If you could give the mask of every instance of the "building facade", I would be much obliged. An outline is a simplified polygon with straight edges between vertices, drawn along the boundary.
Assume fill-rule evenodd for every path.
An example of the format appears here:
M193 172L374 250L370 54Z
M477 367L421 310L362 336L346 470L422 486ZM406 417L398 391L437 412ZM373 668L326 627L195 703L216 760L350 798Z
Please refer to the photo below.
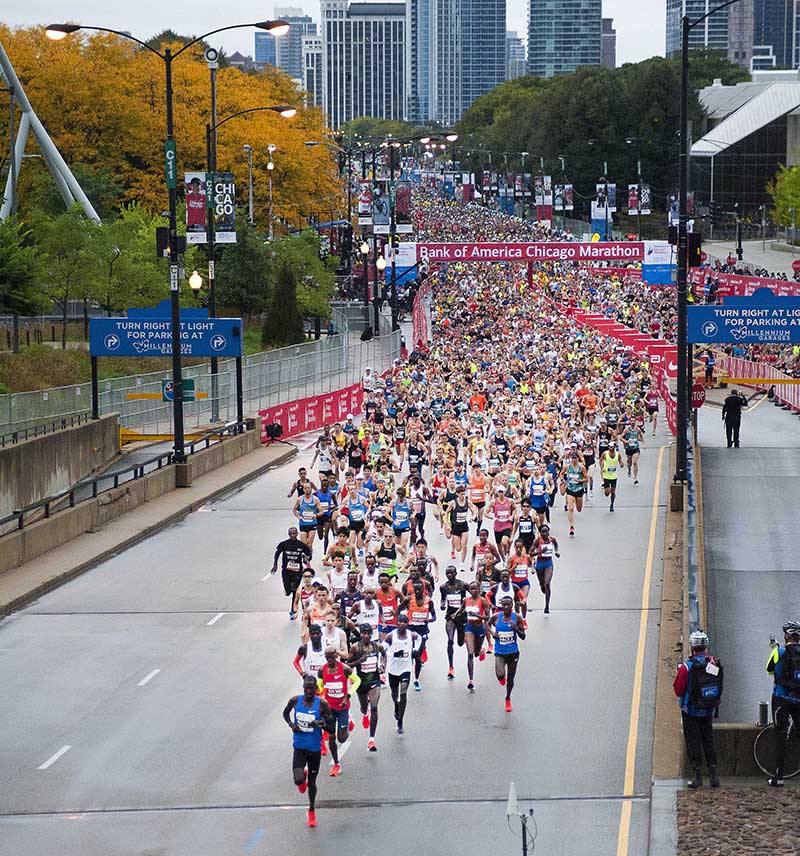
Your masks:
M511 80L524 76L527 72L527 61L525 45L522 40L518 35L516 31L508 31L506 34L506 79Z
M276 40L270 33L256 30L254 36L254 57L255 63L261 66L268 64L276 66Z
M462 114L478 98L487 93L504 80L506 75L505 51L506 25L506 0L460 0L462 35L461 110Z
M785 69L798 67L800 59L797 54L796 21L798 12L795 0L754 0L754 30L753 34L754 68L770 68Z
M581 65L600 65L602 53L602 0L530 0L528 32L528 70L530 74L543 77L572 73Z
M613 26L613 19L609 18L602 18L601 61L601 66L612 69L616 67L616 31Z
M321 0L322 90L323 108L333 129L352 119L363 116L374 118L403 119L407 109L406 86L406 3L382 2L350 3L346 0Z
M431 17L436 11L437 0L406 0L406 53L407 95L408 99L406 117L409 122L424 123L431 117L431 66L434 61L432 46L433 26Z
M728 44L728 60L750 72L752 63L754 40L754 0L739 0L729 9Z
M686 15L692 20L698 19L719 6L718 0L666 0L666 57L671 58L680 56L682 45L682 18ZM729 44L729 9L725 9L710 16L702 23L691 30L689 36L689 50L703 48L722 51L727 53Z
M322 106L323 102L322 40L318 35L303 36L302 48L303 88L306 93L306 107Z

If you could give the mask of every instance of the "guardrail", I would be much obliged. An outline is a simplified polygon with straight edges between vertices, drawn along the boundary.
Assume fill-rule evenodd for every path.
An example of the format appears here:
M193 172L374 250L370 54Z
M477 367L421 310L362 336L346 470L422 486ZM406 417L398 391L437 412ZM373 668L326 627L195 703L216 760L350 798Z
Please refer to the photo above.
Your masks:
M0 435L0 447L11 445L44 435L89 422L92 418L90 410L64 417L47 423L39 424L26 428L17 430Z
M0 529L12 523L16 524L15 528L1 534L22 530L34 512L41 511L41 515L37 514L35 519L50 518L52 514L67 508L73 508L77 503L96 498L100 494L119 487L122 477L130 475L126 482L140 479L150 472L173 464L173 451L170 450L119 470L80 481L70 487L16 510L0 520ZM239 422L232 422L213 430L187 445L187 454L191 455L202 449L208 448L215 439L219 443L227 436L235 436L254 428L255 422L252 418ZM54 508L65 500L69 501L62 507ZM77 496L85 491L87 495L81 498ZM110 483L104 488L99 487L105 482Z
M698 521L694 447L691 441L691 431L687 435L687 468L686 491L687 502L686 517L687 577L688 624L690 633L698 629L700 625L700 608L698 590L699 564L697 529Z

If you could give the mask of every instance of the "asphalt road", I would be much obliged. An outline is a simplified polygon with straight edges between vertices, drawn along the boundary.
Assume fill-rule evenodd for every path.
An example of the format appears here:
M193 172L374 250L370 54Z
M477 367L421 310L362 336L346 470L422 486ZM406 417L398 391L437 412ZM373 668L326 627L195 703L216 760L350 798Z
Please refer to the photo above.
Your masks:
M782 641L781 625L800 611L798 592L800 577L797 560L797 509L800 505L800 418L775 406L764 397L757 398L742 415L740 448L727 449L720 408L701 408L698 436L702 446L702 463L708 619L711 648L725 665L725 691L719 719L730 722L757 722L759 702L770 700L773 682L764 667L768 657L770 634Z
M466 692L465 652L457 650L456 681L447 682L443 625L434 623L421 694L411 692L404 736L394 733L390 699L381 699L377 754L366 753L366 735L357 719L338 780L321 775L317 831L305 828L305 799L292 787L289 732L281 718L282 707L300 686L290 663L299 639L278 579L267 574L273 547L292 521L285 496L297 467L312 457L307 450L292 462L96 568L0 624L0 720L4 724L0 752L0 852L1 856L156 854L340 854L358 852L446 854L521 852L518 822L506 823L505 808L509 782L514 780L521 805L534 808L537 854L617 854L623 794L630 799L630 854L647 854L655 672L667 467L665 458L655 517L652 510L658 449L644 450L640 486L623 477L614 515L600 496L578 517L576 539L569 540L564 510L555 510L554 531L563 546L554 581L551 616L543 616L541 595L532 592L529 634L522 651L512 714L505 714L491 656L477 666L475 695ZM638 734L628 748L640 624L646 629L640 703L633 705ZM646 612L642 612L642 589L651 536L655 555ZM449 553L433 523L429 533L433 553L446 565ZM647 443L666 443L662 431Z

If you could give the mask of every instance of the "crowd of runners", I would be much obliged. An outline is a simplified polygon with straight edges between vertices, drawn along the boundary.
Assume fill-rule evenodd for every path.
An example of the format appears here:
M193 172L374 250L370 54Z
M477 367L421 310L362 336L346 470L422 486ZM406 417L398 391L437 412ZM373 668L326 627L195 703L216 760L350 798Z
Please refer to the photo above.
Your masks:
M647 364L598 331L580 326L553 301L550 285L560 272L541 266L531 287L524 267L508 264L453 264L432 271L432 340L422 356L366 383L363 412L325 429L316 444L310 468L301 468L288 493L288 510L295 520L275 552L273 572L280 570L299 638L292 665L302 679L302 692L288 701L283 717L294 733L294 776L297 787L309 796L309 825L316 825L315 798L321 756L331 753L331 777L341 774L340 746L349 739L359 712L369 752L378 752L380 697L388 688L396 732L403 735L410 691L422 692L424 668L441 668L454 681L463 648L467 692L476 692L478 664L491 654L505 709L510 714L518 662L533 611L549 615L560 550L580 534L580 515L588 504L615 513L618 483L637 491L640 450L657 425L658 401ZM547 231L474 206L453 208L421 192L416 199L417 229L429 239L443 237L455 227L487 240L520 235L547 238ZM436 621L446 639L447 663L428 664L427 641ZM432 536L447 547L434 556L427 541Z

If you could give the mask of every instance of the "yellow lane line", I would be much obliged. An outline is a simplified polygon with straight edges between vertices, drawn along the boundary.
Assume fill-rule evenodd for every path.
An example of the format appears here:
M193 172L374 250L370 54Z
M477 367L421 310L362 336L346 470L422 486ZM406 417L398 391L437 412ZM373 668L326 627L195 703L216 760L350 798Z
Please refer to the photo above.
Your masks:
M666 447L662 446L659 452L654 487L648 544L642 592L640 621L630 714L623 796L632 797L634 793L636 759L644 663L646 644L649 600L655 542L658 520L658 508L661 476L664 454ZM632 801L626 798L622 803L618 837L617 856L627 856L629 849L629 843L632 807Z

